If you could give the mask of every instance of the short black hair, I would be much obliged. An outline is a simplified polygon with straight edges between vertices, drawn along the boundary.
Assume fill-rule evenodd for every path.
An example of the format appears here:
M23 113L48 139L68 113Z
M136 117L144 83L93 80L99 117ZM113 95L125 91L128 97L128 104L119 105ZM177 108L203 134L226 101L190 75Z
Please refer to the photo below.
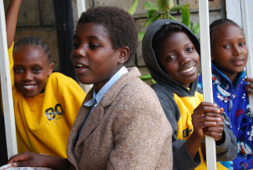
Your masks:
M231 20L226 18L222 18L217 20L216 20L211 23L210 28L210 33L211 47L212 45L212 41L214 37L213 38L215 31L216 33L217 28L221 26L226 24L231 25L237 26L237 27L241 29L241 28L238 24Z
M85 13L84 11L78 21L77 26L81 24L90 23L94 23L99 24L106 28L108 32L110 40L111 40L113 50L114 49L118 49L121 47L128 46L130 49L130 53L129 57L127 61L128 62L134 57L136 52L138 40L138 36L136 27L134 19L133 19L129 13L120 8L107 6L99 6L97 7L88 9Z
M193 41L193 35L181 25L174 23L172 23L168 25L164 25L160 30L156 32L152 41L152 46L155 53L156 57L159 57L160 55L159 50L160 52L160 46L161 48L162 44L167 37L176 32L183 32L187 34L187 35L194 45L196 49L200 56L199 43L199 41L196 45L195 40L196 42L195 37Z
M25 37L21 39L20 39L15 43L14 48L14 49L19 46L24 45L32 45L41 47L44 51L48 58L49 63L53 62L52 61L51 55L50 53L50 49L48 45L47 45L45 41L37 37Z

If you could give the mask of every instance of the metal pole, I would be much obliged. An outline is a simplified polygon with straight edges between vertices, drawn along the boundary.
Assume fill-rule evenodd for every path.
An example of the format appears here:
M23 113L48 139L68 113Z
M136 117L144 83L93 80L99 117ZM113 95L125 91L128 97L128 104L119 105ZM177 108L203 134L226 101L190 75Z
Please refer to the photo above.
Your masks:
M211 68L211 64L210 43L209 22L209 13L208 0L199 0L199 11L200 29L201 49L202 74L203 84L203 91L204 101L213 103L213 94L212 85ZM216 154L215 141L212 137L206 136L205 139L206 150L206 154L207 170L215 170L217 169L216 164Z
M7 42L6 31L5 17L4 10L3 2L4 1L0 0L0 50L0 69L1 77L2 97L4 116L6 136L6 141L8 158L18 153L17 152L16 131L13 105L12 94L12 89L10 72L8 56Z
M78 18L80 18L80 17L82 13L82 12L86 11L85 2L85 0L77 0L77 8Z
M252 60L250 38L249 26L248 15L248 11L247 7L248 1L246 0L241 0L241 8L242 24L242 28L243 28L246 39L247 44L248 48L248 60L246 66L247 73L247 77L248 77L252 78L253 76ZM253 95L249 95L248 98L249 98L249 102L251 111L251 117L253 117L252 113L253 105Z

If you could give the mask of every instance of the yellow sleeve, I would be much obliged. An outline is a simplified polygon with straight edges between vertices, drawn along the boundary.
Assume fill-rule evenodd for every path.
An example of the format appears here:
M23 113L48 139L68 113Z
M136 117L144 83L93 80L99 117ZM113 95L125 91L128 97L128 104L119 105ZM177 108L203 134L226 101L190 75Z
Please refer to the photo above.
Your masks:
M14 84L14 73L13 68L14 66L13 53L14 41L11 46L8 50L9 62L10 68L11 80L12 88Z

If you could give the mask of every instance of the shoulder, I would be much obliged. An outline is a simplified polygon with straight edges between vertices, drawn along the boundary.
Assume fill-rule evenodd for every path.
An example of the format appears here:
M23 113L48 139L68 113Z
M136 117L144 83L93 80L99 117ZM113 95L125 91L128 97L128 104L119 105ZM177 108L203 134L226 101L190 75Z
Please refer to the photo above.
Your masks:
M160 102L164 109L165 106L168 107L170 106L173 107L177 106L174 99L174 95L175 95L169 88L159 84L154 84L153 83L152 88L155 92L158 97Z
M122 90L121 93L125 95L129 96L129 100L139 100L143 102L147 100L153 100L154 96L156 99L157 97L154 91L151 87L144 82L139 78L134 78L130 83L129 81L126 85Z
M167 98L171 98L172 97L173 99L174 93L170 90L169 89L169 88L159 84L154 84L151 86L152 88L156 93L158 97L162 97L163 96Z
M67 84L72 83L70 84L75 84L79 85L78 84L75 80L70 77L67 76L63 74L58 72L55 72L51 74L50 75L48 78L48 82L56 83L60 84L58 85L65 84L63 85Z
M116 106L120 113L123 109L125 113L126 112L129 112L129 114L136 113L143 113L148 110L150 110L147 112L163 112L159 101L156 94L152 88L144 82L138 77L137 77L126 83L125 85L120 91L112 104ZM154 111L153 108L158 108L156 109L158 110ZM137 110L135 111L132 110Z
M54 89L57 87L60 90L64 90L64 89L68 91L78 91L84 93L84 92L80 86L75 80L70 77L67 76L63 74L58 72L55 72L51 74L48 78L47 85L46 83L46 88L51 87Z

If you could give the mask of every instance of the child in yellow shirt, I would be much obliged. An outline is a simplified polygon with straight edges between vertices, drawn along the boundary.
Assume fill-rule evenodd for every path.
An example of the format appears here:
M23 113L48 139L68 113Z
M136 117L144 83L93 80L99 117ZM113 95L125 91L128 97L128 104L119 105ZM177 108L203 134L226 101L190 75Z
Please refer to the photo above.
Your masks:
M13 50L13 41L16 24L7 21L14 18L14 23L17 19L17 14L19 9L18 2L20 6L21 1L17 0L12 0L13 5L8 17L6 16L8 44L9 50L9 57L11 72L14 73L13 97L14 109L17 132L17 137L18 153L29 151L42 154L55 156L63 158L67 157L66 152L67 140L79 109L85 96L84 92L75 80L60 73L52 73L54 65L51 60L50 50L47 44L39 38L33 37L28 37L18 40Z

